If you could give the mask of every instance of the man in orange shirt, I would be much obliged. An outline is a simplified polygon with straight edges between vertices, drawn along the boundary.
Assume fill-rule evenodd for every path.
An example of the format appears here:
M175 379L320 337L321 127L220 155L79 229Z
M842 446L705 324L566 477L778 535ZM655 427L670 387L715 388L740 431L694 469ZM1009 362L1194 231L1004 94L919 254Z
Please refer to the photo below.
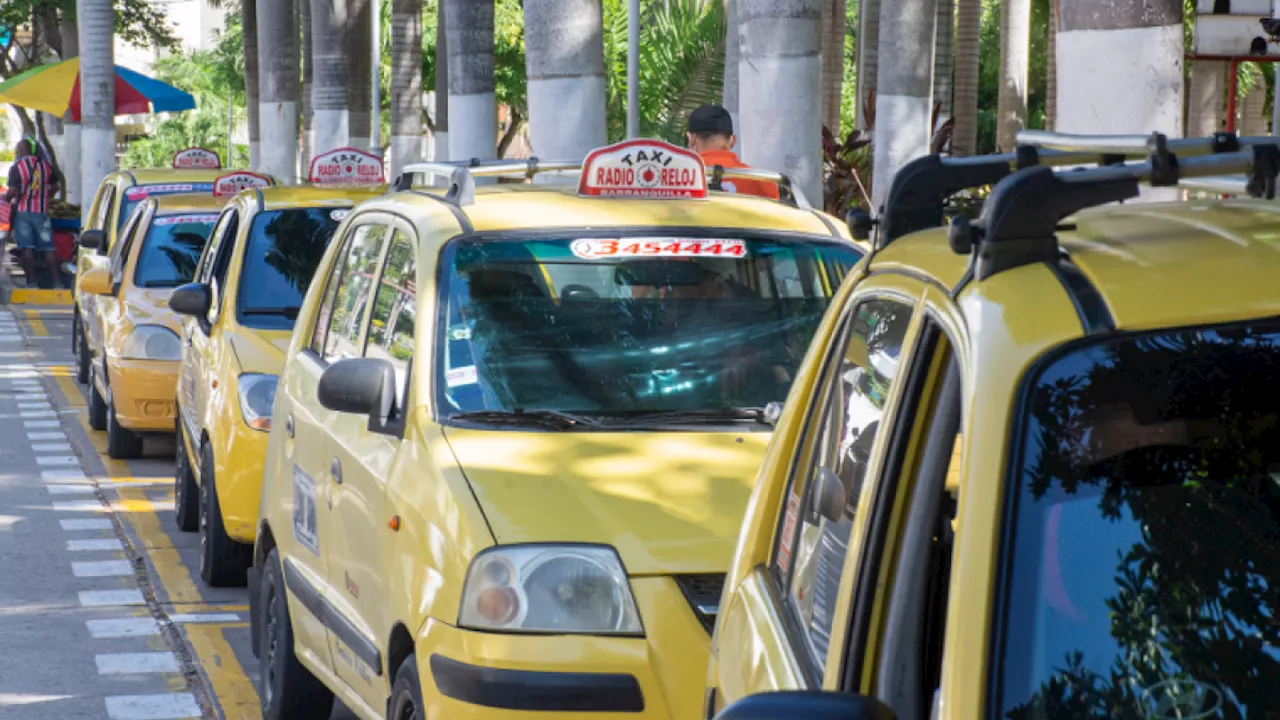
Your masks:
M748 168L732 150L736 142L732 118L725 108L710 104L697 107L689 116L687 127L688 148L700 154L710 174L714 165L726 168ZM724 179L719 190L762 196L778 200L779 196L776 184L764 181L741 179Z

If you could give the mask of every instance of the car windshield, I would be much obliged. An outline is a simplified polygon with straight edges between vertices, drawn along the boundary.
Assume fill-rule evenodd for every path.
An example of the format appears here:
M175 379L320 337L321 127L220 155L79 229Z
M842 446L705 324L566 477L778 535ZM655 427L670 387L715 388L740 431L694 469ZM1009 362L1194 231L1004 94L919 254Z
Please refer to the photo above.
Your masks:
M123 198L117 218L117 230L122 229L137 206L149 197L157 197L166 195L208 193L213 193L213 183L170 183L165 184L141 185L129 188L124 191Z
M299 208L263 212L254 217L248 239L240 278L237 302L238 323L252 328L291 330L312 277L338 224L351 208L324 207L320 208Z
M1247 325L1166 332L1099 341L1060 357L1033 378L1017 467L1021 469L1006 542L1012 550L1005 574L1003 649L1000 717L1021 720L1072 718L1274 718L1280 678L1280 401L1280 320Z
M133 281L136 286L145 288L164 287L174 287L191 281L202 251L218 215L206 213L161 216L153 220L141 247L138 258Z
M438 385L445 414L552 411L597 417L674 419L699 412L707 422L732 420L735 412L783 400L834 291L862 253L855 247L827 239L710 237L541 238L526 240L467 239L449 244L444 255L444 311Z

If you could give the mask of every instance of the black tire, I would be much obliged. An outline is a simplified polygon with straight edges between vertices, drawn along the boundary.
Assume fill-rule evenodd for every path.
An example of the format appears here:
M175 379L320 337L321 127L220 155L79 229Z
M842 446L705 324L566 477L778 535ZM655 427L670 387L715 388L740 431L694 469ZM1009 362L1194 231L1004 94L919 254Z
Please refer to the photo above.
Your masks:
M238 543L228 536L225 529L215 486L212 452L207 444L201 449L200 472L200 521L201 533L200 576L211 587L238 587L246 585L248 568L252 560L252 545Z
M258 687L263 720L303 720L313 718L328 718L332 712L334 696L331 690L321 683L296 657L283 576L277 551L273 548L267 555L258 596L251 600L258 604L262 620L259 626L259 645L262 656Z
M410 654L401 663L395 674L388 709L388 720L425 720L421 690L416 659L414 654Z
M96 388L95 376L99 371L96 366L91 366L88 381L88 423L91 429L98 431L102 431L107 429L108 410L106 402Z
M108 455L114 459L133 459L141 456L143 449L143 437L119 424L113 401L108 404L107 431L107 447Z
M86 335L83 326L80 326L79 330L76 334L76 341L78 344L78 350L76 354L76 379L81 385L89 383L90 364L92 360ZM78 315L75 323L79 324Z
M175 423L175 442L176 446L175 457L175 519L178 529L184 532L193 532L199 530L199 489L186 451L184 435L180 417Z

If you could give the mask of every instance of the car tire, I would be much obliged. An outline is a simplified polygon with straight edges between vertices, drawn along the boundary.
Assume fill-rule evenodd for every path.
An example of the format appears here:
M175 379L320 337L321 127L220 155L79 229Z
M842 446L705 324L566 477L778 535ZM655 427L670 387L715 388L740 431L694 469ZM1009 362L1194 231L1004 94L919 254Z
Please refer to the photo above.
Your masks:
M97 389L95 380L99 369L91 365L88 380L88 423L91 429L98 431L107 430L107 419L108 411L107 404Z
M262 620L259 626L259 645L262 656L258 687L263 720L288 720L310 718L328 718L332 712L334 697L332 691L311 673L296 657L283 575L277 550L273 548L267 555L258 595L254 600L258 605Z
M107 432L107 447L108 455L114 459L133 459L142 455L143 447L143 437L119 424L113 400L108 403Z
M175 423L175 519L178 529L184 532L193 532L199 530L199 490L186 449L184 435L180 418Z
M211 587L238 587L246 585L248 568L252 560L252 546L236 542L227 535L221 513L215 485L212 451L207 443L201 450L200 471L200 527L201 531L200 576Z
M90 367L92 359L88 344L87 336L82 325L76 335L76 341L78 344L78 350L76 356L77 365L76 368L76 379L81 384L87 384L89 380Z
M425 720L425 716L417 664L415 654L410 654L401 663L395 674L388 707L388 720Z

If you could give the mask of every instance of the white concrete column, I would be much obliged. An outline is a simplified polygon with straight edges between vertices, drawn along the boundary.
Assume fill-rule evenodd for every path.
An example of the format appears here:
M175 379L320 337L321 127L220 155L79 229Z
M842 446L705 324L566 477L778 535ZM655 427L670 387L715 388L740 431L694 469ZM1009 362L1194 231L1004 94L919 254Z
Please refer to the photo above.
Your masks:
M495 159L497 147L497 116L494 75L494 0L442 0L445 7L448 39L448 74L449 158L454 160Z
M872 201L877 213L881 208L896 173L906 163L928 153L931 136L932 82L936 20L936 0L918 0L914 2L886 2L881 5L876 101L876 124L874 148Z
M116 169L114 113L115 106L114 31L115 14L111 0L80 0L77 5L80 55L81 131L81 188L87 197L93 195L105 177ZM81 218L86 222L90 206L84 203Z
M300 97L299 38L295 0L264 0L256 5L259 36L259 73L260 91L259 118L261 142L261 171L274 176L287 183L295 180L298 174Z
M546 160L581 160L593 149L607 143L606 102L603 49L602 5L598 0L525 0L524 7L530 136L533 155ZM543 176L544 182L553 176Z
M347 0L308 0L311 7L312 59L313 65L311 104L313 109L312 126L314 154L318 154L349 145L350 134L349 119L348 63L343 44L344 27L348 22Z
M259 84L260 80L257 8L257 0L241 0L243 39L243 59L245 76L247 128L249 151L249 167L254 170L260 170L261 160L260 127L259 117L260 107Z
M1224 105L1225 97L1226 75L1228 71L1228 63L1221 61L1192 61L1191 65L1187 104L1186 132L1190 136L1207 136L1224 128L1225 114Z
M1016 144L1016 133L1026 127L1028 113L1031 5L1030 0L1002 0L1000 5L1001 21L1000 70L998 77L997 152L1012 151Z

